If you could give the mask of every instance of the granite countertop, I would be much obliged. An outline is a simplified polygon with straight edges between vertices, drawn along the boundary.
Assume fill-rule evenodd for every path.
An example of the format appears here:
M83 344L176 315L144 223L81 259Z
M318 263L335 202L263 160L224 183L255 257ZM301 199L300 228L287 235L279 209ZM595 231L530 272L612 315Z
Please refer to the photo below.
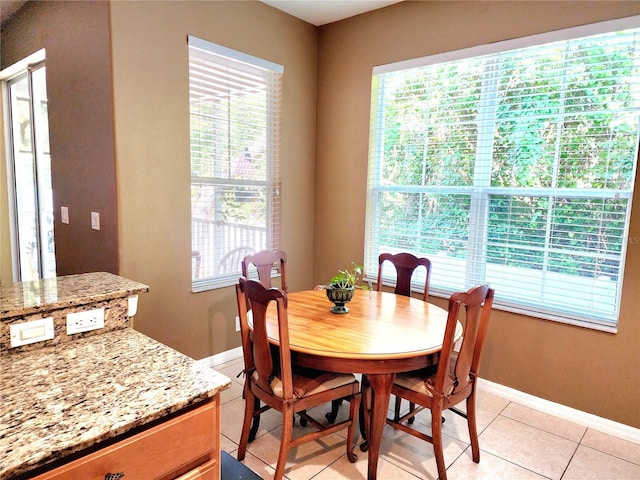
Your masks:
M230 386L229 378L158 342L132 329L128 328L76 340L72 342L11 355L0 355L0 480L9 479L129 431L211 397Z
M149 286L106 272L94 272L25 282L20 282L0 286L0 320L58 308L65 308L97 301L108 300L121 297L128 294L132 295L149 291Z

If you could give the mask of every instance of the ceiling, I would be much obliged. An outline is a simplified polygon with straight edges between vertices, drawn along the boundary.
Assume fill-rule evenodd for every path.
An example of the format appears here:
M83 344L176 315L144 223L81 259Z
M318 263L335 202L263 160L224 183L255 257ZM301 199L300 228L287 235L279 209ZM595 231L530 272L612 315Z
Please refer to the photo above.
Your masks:
M264 3L314 25L319 26L341 20L349 17L397 3L402 0L260 0ZM0 26L7 22L27 0L0 0Z
M398 2L402 0L260 0L264 3L314 25L319 26L330 23L363 13L381 8Z

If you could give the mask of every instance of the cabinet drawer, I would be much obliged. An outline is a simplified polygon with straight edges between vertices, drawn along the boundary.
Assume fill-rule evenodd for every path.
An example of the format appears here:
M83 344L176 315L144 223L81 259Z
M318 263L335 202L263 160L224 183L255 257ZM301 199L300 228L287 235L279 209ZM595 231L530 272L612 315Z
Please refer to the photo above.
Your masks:
M174 479L201 465L211 463L214 467L219 462L218 431L218 396L204 405L166 421L149 429L69 463L35 478L35 480L104 480L107 474L125 473L123 479ZM215 477L200 476L190 477L186 475L185 479L206 479Z
M176 480L219 480L220 476L218 472L218 463L215 459L203 465L199 466L182 476Z

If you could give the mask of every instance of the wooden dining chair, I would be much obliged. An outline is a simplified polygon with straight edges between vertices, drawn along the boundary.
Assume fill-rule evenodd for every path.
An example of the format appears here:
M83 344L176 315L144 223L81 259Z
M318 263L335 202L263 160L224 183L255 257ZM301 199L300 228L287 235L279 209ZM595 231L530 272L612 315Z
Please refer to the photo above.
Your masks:
M275 288L266 289L261 283L242 277L236 287L245 369L245 381L244 385L245 407L244 418L237 456L239 461L244 460L253 418L271 408L282 413L282 430L280 447L274 479L279 480L283 475L289 449L330 434L347 427L346 451L349 461L353 463L358 459L353 450L354 432L360 397L359 383L353 374L344 374L308 369L300 369L292 367L287 312L287 294L283 290ZM349 398L351 406L348 419L337 424L325 426L306 413L308 409L338 398ZM278 323L279 345L279 362L273 359L267 334L267 308L275 301ZM293 439L293 427L295 413L317 429ZM247 305L252 309L252 329L249 324ZM257 399L264 403L264 407L258 407Z
M416 405L415 409L397 419L387 419L387 424L428 442L433 445L440 480L446 480L446 468L443 455L442 432L442 412L447 409L466 418L470 435L473 461L478 464L480 455L476 423L476 386L481 353L486 334L494 296L494 290L483 284L466 292L456 292L449 299L448 316L443 345L436 371L432 369L403 373L396 375L391 393ZM431 437L403 423L424 409L429 409L431 413ZM462 342L459 352L454 352L456 326L461 308L466 312ZM466 400L466 413L454 407ZM368 398L369 392L365 390L362 398ZM363 384L363 389L370 388Z
M281 250L275 251L267 250L263 250L258 252L249 254L244 257L241 262L242 277L249 278L249 271L253 269L257 270L258 279L266 289L273 287L271 274L274 268L278 268L280 275L280 281L281 289L288 293L288 288L286 278L286 271L287 253ZM259 428L260 416L256 416L253 421L253 424L250 432L249 441L253 441ZM279 354L276 346L271 345L272 355L276 362ZM259 400L256 400L258 409L260 407Z
M287 253L281 250L275 251L267 250L263 250L244 257L241 263L242 276L249 278L250 267L253 266L257 271L259 281L267 288L272 288L271 273L274 267L279 268L280 278L280 288L288 293L288 288L286 278L286 271Z
M403 252L398 254L384 253L380 254L378 260L377 291L383 291L383 266L384 262L389 262L394 265L396 272L396 283L394 293L400 295L407 296L411 296L411 283L412 277L416 269L422 265L425 269L425 281L421 300L426 301L428 297L430 275L431 271L431 263L429 259L425 258L419 258L412 254ZM330 422L334 421L337 416L339 408L342 402L339 400L332 403L330 412L325 415ZM401 400L396 397L396 410L400 410ZM367 382L366 376L362 376L362 381Z

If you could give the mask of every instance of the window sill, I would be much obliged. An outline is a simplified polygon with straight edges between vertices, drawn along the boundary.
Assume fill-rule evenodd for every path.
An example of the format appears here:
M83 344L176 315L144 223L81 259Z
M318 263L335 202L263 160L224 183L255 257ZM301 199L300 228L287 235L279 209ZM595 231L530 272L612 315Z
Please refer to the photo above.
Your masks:
M214 278L192 280L192 284L191 293L199 293L212 290L234 286L238 283L238 280L241 275L239 272L234 274L231 274ZM257 272L253 271L249 271L249 279L258 281ZM272 279L281 277L279 273L272 273L271 277Z

